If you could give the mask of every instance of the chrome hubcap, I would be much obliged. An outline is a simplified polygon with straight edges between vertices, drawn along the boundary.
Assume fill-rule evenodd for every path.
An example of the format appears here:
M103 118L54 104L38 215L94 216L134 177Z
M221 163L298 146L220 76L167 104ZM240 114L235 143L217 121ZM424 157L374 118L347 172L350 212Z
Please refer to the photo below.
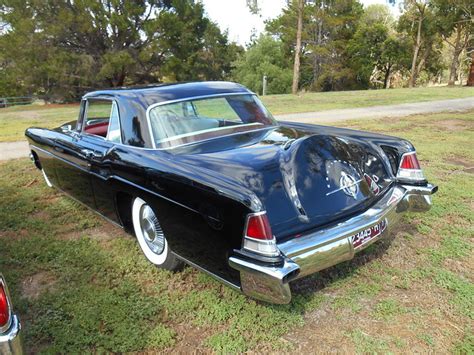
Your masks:
M143 205L140 210L140 227L146 243L150 249L154 253L158 255L162 253L164 249L165 241L164 234L158 220L150 206L146 205Z

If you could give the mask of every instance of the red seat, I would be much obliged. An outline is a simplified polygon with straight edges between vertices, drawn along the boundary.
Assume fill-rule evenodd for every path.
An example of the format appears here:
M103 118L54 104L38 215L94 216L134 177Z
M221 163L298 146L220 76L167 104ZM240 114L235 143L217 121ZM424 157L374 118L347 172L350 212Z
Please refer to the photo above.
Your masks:
M108 122L100 122L102 123L98 123L90 125L86 127L85 127L84 131L89 134L100 135L98 136L106 137L107 135L108 126Z

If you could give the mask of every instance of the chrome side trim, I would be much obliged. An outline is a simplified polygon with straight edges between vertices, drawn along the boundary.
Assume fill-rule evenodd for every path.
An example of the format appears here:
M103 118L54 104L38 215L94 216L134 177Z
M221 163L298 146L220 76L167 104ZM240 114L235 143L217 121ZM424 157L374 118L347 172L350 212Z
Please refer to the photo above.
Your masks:
M118 181L122 182L137 188L143 191L148 193L165 200L169 202L173 203L190 211L200 214L200 212L190 207L180 203L162 195L148 189L123 178L115 175L111 175L107 180L110 179L114 179Z
M30 144L30 148L32 147L52 156L55 158L73 166L78 169L86 173L88 173L105 181L113 179L129 185L139 189L145 192L153 195L159 198L161 198L196 213L200 214L200 212L192 208L171 199L148 189L132 182L128 180L116 175L112 175L105 177L90 171L82 167L45 150L34 145ZM73 198L72 196L64 191L57 187L61 191L67 195Z

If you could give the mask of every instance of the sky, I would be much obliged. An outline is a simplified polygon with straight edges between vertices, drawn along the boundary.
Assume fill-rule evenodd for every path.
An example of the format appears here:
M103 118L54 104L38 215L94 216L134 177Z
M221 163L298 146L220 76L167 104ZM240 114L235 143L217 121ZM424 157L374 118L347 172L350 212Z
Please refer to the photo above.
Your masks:
M259 6L262 12L261 16L250 14L246 5L246 0L201 0L209 17L218 24L222 30L228 30L230 40L238 43L244 45L249 42L253 27L259 33L264 30L264 21L276 17L281 13L282 9L286 4L286 0L259 0ZM372 4L387 4L388 0L360 0L364 6L368 6ZM396 8L391 5L392 11L396 16Z

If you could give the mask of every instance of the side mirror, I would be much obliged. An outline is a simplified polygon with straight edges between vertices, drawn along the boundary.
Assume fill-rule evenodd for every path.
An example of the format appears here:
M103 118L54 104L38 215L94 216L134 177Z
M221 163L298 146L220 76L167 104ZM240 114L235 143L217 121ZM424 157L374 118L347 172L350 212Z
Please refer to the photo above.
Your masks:
M63 132L70 132L72 129L72 125L68 124L64 125L60 127Z

